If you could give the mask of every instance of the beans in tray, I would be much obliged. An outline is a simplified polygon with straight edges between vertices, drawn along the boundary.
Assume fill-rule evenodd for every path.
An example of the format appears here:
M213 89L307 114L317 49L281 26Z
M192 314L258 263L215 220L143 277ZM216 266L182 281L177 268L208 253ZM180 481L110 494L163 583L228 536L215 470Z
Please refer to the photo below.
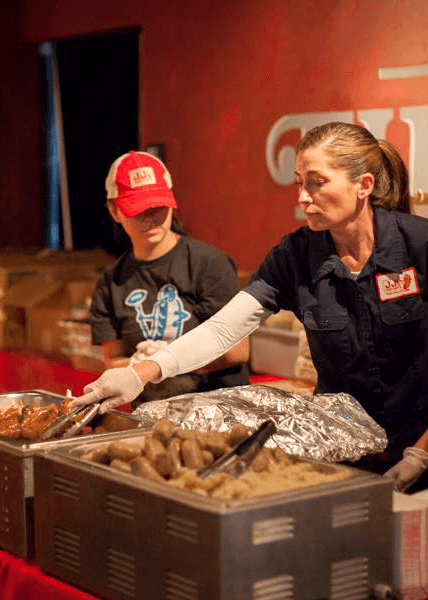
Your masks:
M247 498L347 478L352 473L349 469L326 464L317 464L305 462L301 459L287 455L281 448L262 448L247 470L237 478L233 478L228 472L218 472L204 479L198 478L197 471L227 453L236 445L248 437L251 432L242 424L234 424L228 432L211 431L207 432L183 430L176 428L167 418L156 422L152 429L140 442L117 441L83 452L81 458L160 483L164 483L201 494L224 499L234 499Z

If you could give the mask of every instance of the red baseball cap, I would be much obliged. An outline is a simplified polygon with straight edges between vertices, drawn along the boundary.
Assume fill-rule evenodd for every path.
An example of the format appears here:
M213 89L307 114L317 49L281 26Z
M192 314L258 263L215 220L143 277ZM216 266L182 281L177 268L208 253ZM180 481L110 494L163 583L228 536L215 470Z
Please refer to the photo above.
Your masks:
M178 208L172 189L172 182L170 174L163 163L156 157L149 153L140 151L132 151L121 156L114 161L109 170L105 183L108 199L112 199L126 217L132 217L152 207L161 206L167 206L173 208Z

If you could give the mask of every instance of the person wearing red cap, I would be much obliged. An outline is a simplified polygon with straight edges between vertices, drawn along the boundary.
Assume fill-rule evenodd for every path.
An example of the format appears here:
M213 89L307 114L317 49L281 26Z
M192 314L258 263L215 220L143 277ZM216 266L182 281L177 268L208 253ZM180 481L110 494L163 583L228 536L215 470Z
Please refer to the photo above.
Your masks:
M94 344L101 344L106 368L135 364L209 318L240 290L234 263L223 251L186 235L175 214L177 204L172 188L171 176L163 163L153 155L139 151L132 151L117 158L111 166L106 179L107 207L114 221L123 227L131 242L132 249L125 252L99 279L92 298L90 320ZM143 393L133 402L133 409L143 401L164 398L193 391L203 391L248 383L249 342L247 338L211 365L195 372L171 378L159 386L147 386Z

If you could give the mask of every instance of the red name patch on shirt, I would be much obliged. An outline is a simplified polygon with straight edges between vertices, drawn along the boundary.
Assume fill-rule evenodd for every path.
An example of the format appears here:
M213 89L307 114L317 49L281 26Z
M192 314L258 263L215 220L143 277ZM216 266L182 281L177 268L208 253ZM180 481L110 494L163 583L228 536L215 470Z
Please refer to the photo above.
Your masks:
M382 302L395 299L409 295L418 294L419 290L415 268L407 268L409 269L404 269L402 273L394 273L380 274L376 276L376 282L377 284L379 297Z

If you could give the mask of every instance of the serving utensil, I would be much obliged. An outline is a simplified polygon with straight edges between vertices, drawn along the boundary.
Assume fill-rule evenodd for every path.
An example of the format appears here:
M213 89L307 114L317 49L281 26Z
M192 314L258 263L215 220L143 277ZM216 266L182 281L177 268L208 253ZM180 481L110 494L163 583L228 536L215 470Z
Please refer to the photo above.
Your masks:
M253 461L271 435L276 432L276 426L272 420L268 420L263 422L257 430L250 436L235 446L229 453L224 455L215 461L210 465L199 470L197 474L202 480L211 475L220 471L227 471L237 478Z

